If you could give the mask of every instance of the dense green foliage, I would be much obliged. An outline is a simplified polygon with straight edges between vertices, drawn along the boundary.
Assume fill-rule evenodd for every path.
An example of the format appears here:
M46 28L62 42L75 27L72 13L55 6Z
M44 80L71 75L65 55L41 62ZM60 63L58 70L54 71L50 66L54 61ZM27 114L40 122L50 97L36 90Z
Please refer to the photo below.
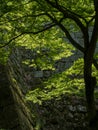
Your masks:
M60 42L60 38L64 37L65 34L61 31L60 31L58 27L55 28L41 35L34 36L33 34L37 34L39 32L46 30L51 27L55 26L55 24L48 15L48 14L52 16L51 17L56 19L59 23L60 20L62 23L62 25L66 26L66 28L72 32L80 30L72 18L64 18L64 14L65 15L60 9L56 9L55 6L53 7L50 5L49 5L47 1L43 0L42 1L38 0L34 1L28 0L19 0L21 1L16 0L10 1L12 0L8 0L4 1L0 1L0 45L1 47L5 45L11 43L9 44L15 45L16 40L19 45L19 39L16 39L19 37L21 40L22 45L25 44L24 41L27 41L27 46L31 46L35 48L33 45L36 41L36 45L39 42L42 44L43 41L48 40L46 41L50 42L50 36L52 40L55 39L56 39L55 45L58 40L58 44ZM69 13L72 12L77 13L76 16L79 17L80 21L82 21L84 25L88 24L92 25L94 21L90 22L94 14L93 0L85 0L87 1L79 0L71 1L66 1L60 0L62 1L57 0L57 2L64 9L69 11ZM58 33L59 34L58 38L54 36ZM51 37L50 33L55 35ZM55 0L53 1L53 5L55 2ZM31 37L33 37L32 40L31 39L30 41ZM1 55L5 55L5 56L7 55L3 54ZM39 44L37 45L38 47L39 45ZM29 37L28 35L29 33Z
M96 83L98 77L98 73L97 54L95 54L96 45L98 38L98 0L32 0L1 0L0 3L0 63L6 64L9 57L13 47L24 46L28 49L30 49L34 52L35 56L31 59L24 60L22 63L28 65L28 67L33 67L37 70L50 70L55 71L54 63L58 60L64 58L68 58L73 55L73 49L75 52L75 48L80 51L83 55L83 59L81 58L74 61L73 65L61 72L57 74L52 75L49 79L43 81L44 88L37 88L34 90L29 92L26 96L27 100L33 100L33 102L37 102L41 103L41 100L45 100L50 99L54 97L58 97L63 94L77 94L84 97L84 89L85 91L85 95L87 103L87 109L89 122L93 129L94 125L98 130L98 118L96 119L98 116L96 111L95 102L94 91L96 96L97 96L96 88L98 83ZM73 34L74 33L78 34L78 32L81 33L80 39L76 39ZM91 33L89 32L91 28ZM82 42L79 41L82 39Z
M4 64L6 60L10 51L7 49L16 45L21 45L31 49L38 53L37 54L35 58L36 59L32 59L32 62L27 60L23 62L29 65L29 66L33 66L42 69L54 69L53 66L54 62L59 59L63 57L67 57L71 55L73 53L69 50L74 49L68 43L64 43L65 41L61 39L65 36L64 35L63 30L58 28L58 25L55 27L55 22L53 19L57 20L57 22L62 22L62 25L66 27L70 32L75 32L80 30L78 26L77 21L73 20L71 15L74 14L77 17L79 17L79 20L83 23L84 27L85 25L89 25L89 26L93 25L93 21L92 19L94 15L94 11L93 0L88 0L84 1L84 0L67 1L59 0L55 1L55 0L49 2L53 2L51 6L51 3L50 5L48 0L38 0L34 1L28 0L19 0L21 1L16 0L10 1L11 0L8 0L4 1L0 1L0 44L1 47L7 45L5 44L9 44L11 45L6 48L1 48L0 51L0 62ZM72 83L77 84L83 87L85 85L79 83L84 81L83 80L77 79L72 80L71 78L68 78L67 73L70 73L70 75L77 75L77 73L80 73L79 70L75 71L74 66L76 66L76 62L75 65L66 71L51 78L45 83L47 87L52 86L46 84L51 84L51 82L55 82L55 87L62 86L64 90L65 87L69 88L74 89L74 84L72 88ZM71 14L70 16L66 17L67 13L65 12L64 14L64 11L69 11L67 12ZM58 9L54 6L59 4L60 6ZM56 84L56 78L61 78L57 82ZM48 52L42 52L45 48ZM40 33L38 32L42 32L41 34L35 35L34 34ZM49 30L48 29L52 27L52 28L53 29ZM65 91L61 89L63 93ZM78 63L78 68L80 67ZM61 6L62 7L63 7L61 11ZM75 72L71 71L74 70ZM49 31L44 31L47 30ZM77 92L76 90L75 93Z
M43 100L49 100L53 98L57 98L57 99L64 94L65 95L76 95L82 97L80 96L84 97L85 95L84 89L85 85L84 86L83 70L83 60L84 59L80 58L74 62L73 66L70 67L70 68L59 74L56 74L51 77L46 81L43 83L45 87L43 89L41 88L36 88L35 90L31 91L26 95L26 99L35 103L37 103L41 104ZM94 66L93 67L93 71L92 75L97 77L98 80L98 72ZM96 88L95 95L97 99L98 97L98 92ZM98 83L97 84L98 86Z
M51 70L56 69L53 66L56 61L64 57L66 57L66 58L72 55L72 50L76 50L74 48L59 37L59 33L58 30L52 29L54 30L48 31L44 34L42 33L41 35L34 37L33 38L28 36L29 38L30 39L26 41L27 37L24 38L25 43L21 43L21 45L26 46L26 49L31 49L35 55L32 60L28 60L28 59L25 61L23 61L24 64L28 64L29 66L34 67L40 70L50 69ZM54 31L54 34L51 33ZM19 41L22 42L24 41ZM40 37L40 41L39 39ZM33 44L32 42L33 40Z

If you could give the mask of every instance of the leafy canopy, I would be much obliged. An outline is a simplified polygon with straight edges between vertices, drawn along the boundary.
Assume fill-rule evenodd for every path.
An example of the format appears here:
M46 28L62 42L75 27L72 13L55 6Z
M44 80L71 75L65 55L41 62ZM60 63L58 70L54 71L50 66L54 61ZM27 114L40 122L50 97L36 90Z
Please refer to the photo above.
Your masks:
M56 26L57 32L58 30L60 31L59 35L63 36L61 37L65 36L65 33L63 33L63 29L61 29L62 31L59 30L58 25L58 24L54 22L62 22L62 26L63 25L69 30L73 32L78 30L79 28L77 25L77 20L73 20L73 16L74 16L80 20L84 25L88 24L92 25L93 24L93 20L92 20L95 14L94 10L93 1L94 0L73 0L66 1L64 0L32 0L34 1L28 0L12 0L14 1L8 0L1 1L3 0L0 1L0 47L4 46L10 43L12 47L14 44L15 46L16 39L19 37L26 37L28 40L28 46L32 46L31 44L33 43L29 42L29 37L25 36L28 35L32 35L37 34L55 26ZM56 30L54 31L49 32L42 38L44 39L48 38L49 40L50 36L45 36L51 33L53 34ZM39 36L39 41L41 40Z
M80 45L79 46L71 34L74 32L78 32L79 31L84 32L85 28L87 28L93 25L94 23L95 10L94 7L93 0L32 0L12 0L14 1L8 0L1 0L0 3L0 62L6 63L5 62L10 52L9 50L14 46L25 46L36 52L37 56L34 60L36 61L32 60L32 64L27 63L28 65L36 67L37 66L42 68L39 69L53 68L53 63L57 60L63 57L72 55L71 49L74 49L69 45L70 41L74 46L74 47L79 48L80 50L84 50L80 46L84 47L84 44ZM70 88L73 89L71 86L79 86L80 89L83 84L84 84L83 79L71 79L68 77L68 73L72 73L70 75L76 74L79 73L79 69L75 71L74 66L73 67L73 71L72 68L71 68L65 72L62 73L51 78L45 83L47 87L48 88L52 88L51 87L54 83L56 88L57 87L59 91L66 92L65 88L67 88L67 90L70 85ZM70 40L66 42L63 40L66 37ZM45 49L48 49L48 53L46 52L41 52ZM6 46L5 49L1 47ZM56 81L56 79L57 78L60 80ZM47 54L49 58L48 60L47 58ZM26 60L22 62L26 63ZM54 93L58 93L56 90ZM80 60L76 62L81 62ZM73 81L74 80L74 84L72 84Z

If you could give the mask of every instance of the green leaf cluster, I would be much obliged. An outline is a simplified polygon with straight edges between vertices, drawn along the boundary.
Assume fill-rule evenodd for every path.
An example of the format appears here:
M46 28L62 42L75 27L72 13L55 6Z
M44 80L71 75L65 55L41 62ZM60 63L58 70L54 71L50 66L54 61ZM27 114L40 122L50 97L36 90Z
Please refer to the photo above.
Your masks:
M74 62L73 66L63 72L59 74L56 74L51 77L46 81L44 83L45 86L44 89L42 89L38 88L34 90L29 92L28 94L27 92L26 99L31 101L32 101L32 102L41 104L43 100L50 100L52 98L60 98L60 96L64 94L65 95L75 95L82 96L82 98L85 94L83 74L83 65L84 63L82 58L79 58L78 60ZM93 67L93 71L92 76L96 76L98 82L98 72L94 66ZM95 93L96 99L98 96L98 91L96 88ZM98 83L97 81L97 85L98 87Z
M7 49L3 48L1 49L0 50L0 63L2 64L6 64L8 60L9 54L10 56L10 51L6 48Z
M30 49L32 52L32 59L27 59L21 62L25 64L26 64L30 67L32 67L42 70L50 69L51 70L55 69L54 66L54 65L56 61L65 57L69 57L74 54L73 53L72 50L75 50L74 47L69 44L63 40L60 36L61 35L58 29L53 28L51 31L48 31L40 34L36 36L33 36L25 35L25 37L18 39L17 46L19 45L24 46L25 46L26 49Z
M26 96L26 99L29 100L33 101L34 103L37 102L41 104L42 101L44 100L48 100L52 98L59 98L61 94L62 95L64 94L71 95L75 95L84 96L84 88L83 71L83 59L78 59L75 63L74 61L74 65L70 68L61 73L57 74L56 74L51 77L46 81L44 83L44 87L45 85L44 89L42 89L38 88L34 90L29 92ZM81 66L81 71L80 69Z

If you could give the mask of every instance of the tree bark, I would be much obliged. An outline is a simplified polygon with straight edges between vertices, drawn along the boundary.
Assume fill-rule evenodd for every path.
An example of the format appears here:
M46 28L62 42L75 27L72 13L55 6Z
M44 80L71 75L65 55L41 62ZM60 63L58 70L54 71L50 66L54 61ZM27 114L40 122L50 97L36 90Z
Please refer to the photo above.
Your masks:
M98 120L97 113L95 105L94 93L94 89L96 85L96 77L92 77L92 66L93 60L92 60L93 58L89 55L87 55L87 52L84 56L84 74L85 88L85 92L87 103L87 109L89 124L90 130L98 130Z

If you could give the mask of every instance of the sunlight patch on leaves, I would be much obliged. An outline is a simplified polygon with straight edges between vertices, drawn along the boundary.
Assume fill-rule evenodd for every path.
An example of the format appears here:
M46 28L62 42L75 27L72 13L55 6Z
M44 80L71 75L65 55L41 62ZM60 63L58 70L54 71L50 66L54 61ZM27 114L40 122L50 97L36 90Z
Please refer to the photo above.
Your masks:
M82 73L84 72L80 72L83 71L83 70L80 71L80 66L82 67L81 70L83 67L83 59L77 59L79 60L75 61L73 66L65 71L59 74L56 74L51 77L46 81L44 82L44 86L46 86L42 89L38 88L34 90L29 92L26 96L26 99L29 100L34 101L32 102L37 102L41 103L44 100L48 100L52 98L59 98L61 94L62 96L63 94L67 95L65 94L71 95L75 95L84 96L84 82ZM82 78L81 76L82 74ZM36 101L35 99L36 97ZM79 68L78 66L79 65Z

